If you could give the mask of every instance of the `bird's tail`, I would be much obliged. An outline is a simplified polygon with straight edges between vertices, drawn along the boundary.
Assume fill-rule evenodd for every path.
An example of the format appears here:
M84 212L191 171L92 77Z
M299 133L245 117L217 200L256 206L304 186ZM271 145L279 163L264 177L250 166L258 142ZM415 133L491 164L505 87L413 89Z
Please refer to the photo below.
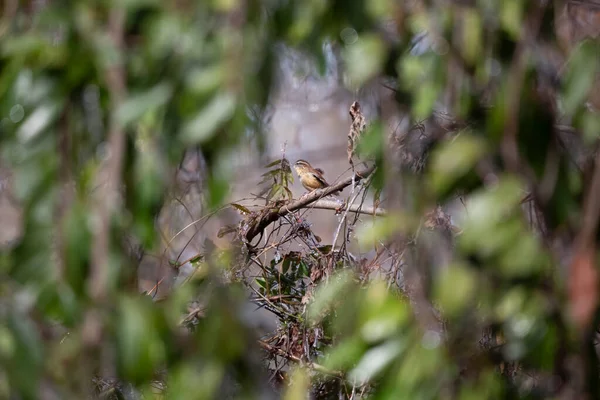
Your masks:
M328 196L332 196L339 197L341 193L341 190L340 190L333 192L328 195Z

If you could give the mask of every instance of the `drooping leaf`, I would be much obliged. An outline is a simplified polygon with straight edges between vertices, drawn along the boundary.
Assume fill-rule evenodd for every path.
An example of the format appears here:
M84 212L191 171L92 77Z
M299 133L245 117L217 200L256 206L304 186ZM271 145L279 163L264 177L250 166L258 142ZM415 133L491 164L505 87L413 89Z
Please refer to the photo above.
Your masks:
M205 142L212 138L216 134L218 129L228 120L233 116L237 102L236 98L232 93L224 92L215 96L201 111L197 113L195 117L186 124L181 134L182 140L189 144L197 144Z
M146 113L164 105L170 100L173 94L173 90L170 84L166 83L161 83L142 93L132 95L127 99L125 101L118 110L116 117L121 125L127 126L140 118Z
M241 215L246 215L251 214L251 211L245 207L239 204L235 203L230 203L231 206L235 208L243 214Z

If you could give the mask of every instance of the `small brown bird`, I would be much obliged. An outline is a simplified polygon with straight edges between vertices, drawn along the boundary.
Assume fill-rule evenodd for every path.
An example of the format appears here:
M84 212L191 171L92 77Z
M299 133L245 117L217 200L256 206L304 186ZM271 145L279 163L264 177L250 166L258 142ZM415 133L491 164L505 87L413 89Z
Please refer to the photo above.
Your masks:
M312 167L307 161L300 159L295 162L294 167L300 179L301 184L310 192L315 190L324 188L329 186L323 175L324 175L324 171L321 169ZM336 192L335 194L340 192Z

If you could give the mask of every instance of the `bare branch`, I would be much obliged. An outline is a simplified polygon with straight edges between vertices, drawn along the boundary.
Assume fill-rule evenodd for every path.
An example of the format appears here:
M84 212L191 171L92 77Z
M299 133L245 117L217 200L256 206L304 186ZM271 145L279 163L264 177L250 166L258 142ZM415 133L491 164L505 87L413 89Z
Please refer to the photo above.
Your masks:
M348 207L345 205L341 205L337 202L332 200L321 199L311 204L311 208L320 209L326 209L333 210L341 212L347 210L351 212L362 214L368 214L378 216L383 216L387 215L387 210L380 208L376 208L372 206L362 206L362 208L360 204L355 204Z
M249 243L269 225L277 220L293 211L303 208L321 199L326 196L344 189L352 184L368 177L374 172L376 167L372 166L365 169L341 181L334 185L329 186L323 189L316 190L302 198L282 206L273 208L266 210L252 220L244 235L247 242Z

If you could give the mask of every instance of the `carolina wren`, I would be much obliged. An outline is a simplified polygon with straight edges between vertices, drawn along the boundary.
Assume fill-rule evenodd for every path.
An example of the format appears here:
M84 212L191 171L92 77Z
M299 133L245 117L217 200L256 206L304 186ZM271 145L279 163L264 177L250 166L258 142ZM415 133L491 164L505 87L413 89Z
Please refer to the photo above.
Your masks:
M295 162L294 168L298 175L300 179L301 184L310 192L319 189L324 188L329 186L323 175L324 175L324 171L321 169L312 167L307 161L300 159Z

